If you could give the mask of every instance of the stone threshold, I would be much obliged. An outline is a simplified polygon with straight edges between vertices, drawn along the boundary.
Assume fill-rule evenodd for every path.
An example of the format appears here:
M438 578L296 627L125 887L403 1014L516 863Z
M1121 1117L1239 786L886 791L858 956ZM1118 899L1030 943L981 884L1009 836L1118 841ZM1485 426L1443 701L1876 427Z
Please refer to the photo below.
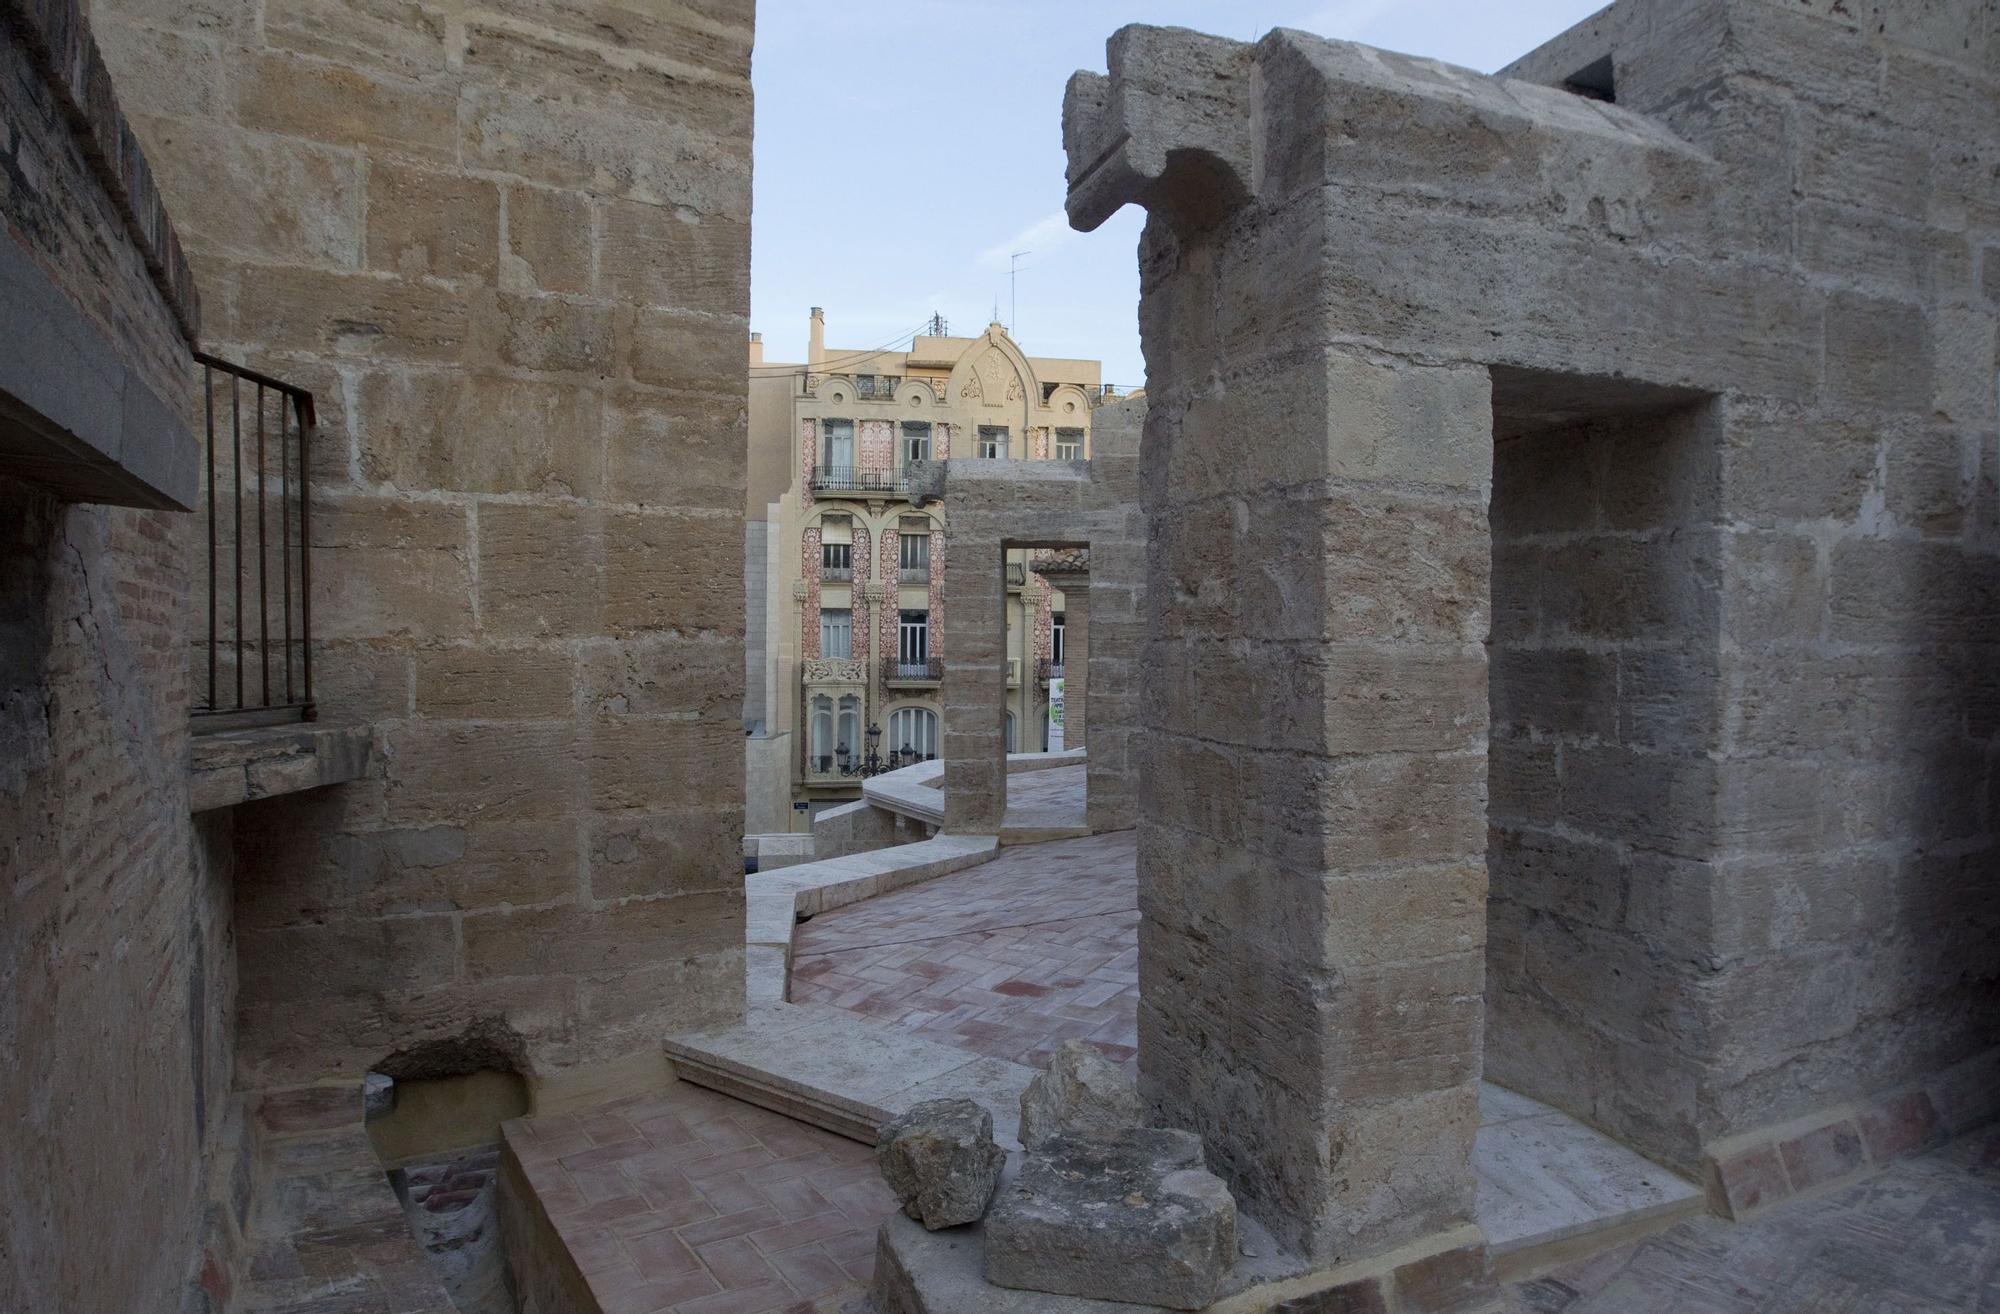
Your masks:
M291 723L190 735L190 812L198 813L358 779L368 772L374 761L374 726L365 724Z

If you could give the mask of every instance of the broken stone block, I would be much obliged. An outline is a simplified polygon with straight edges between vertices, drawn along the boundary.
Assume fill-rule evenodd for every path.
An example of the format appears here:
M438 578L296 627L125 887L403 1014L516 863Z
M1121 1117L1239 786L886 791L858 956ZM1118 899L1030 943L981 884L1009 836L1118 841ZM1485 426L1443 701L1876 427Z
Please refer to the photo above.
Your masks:
M1236 1254L1235 1203L1223 1182L1205 1169L1201 1138L1186 1131L1130 1127L1104 1137L1057 1136L1029 1153L1017 1178L996 1204L985 1225L985 1270L988 1283L1007 1288L1197 1310L1215 1300L1219 1281Z
M995 1192L1006 1156L995 1143L991 1113L975 1102L961 1097L920 1102L882 1128L876 1148L877 1165L907 1214L931 1231L978 1221Z
M1033 1150L1054 1136L1068 1134L1086 1137L1111 1136L1144 1123L1143 1108L1130 1075L1095 1048L1081 1041L1067 1041L1059 1048L1049 1069L1032 1080L1021 1096L1020 1140L1025 1149Z

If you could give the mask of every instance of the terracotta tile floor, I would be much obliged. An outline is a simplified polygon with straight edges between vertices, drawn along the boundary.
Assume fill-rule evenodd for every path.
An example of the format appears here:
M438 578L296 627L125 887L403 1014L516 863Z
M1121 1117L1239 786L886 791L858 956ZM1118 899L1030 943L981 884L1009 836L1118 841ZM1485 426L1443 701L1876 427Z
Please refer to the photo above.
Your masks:
M1132 1062L1136 1054L1137 983L1135 837L1126 832L1008 849L998 859L964 872L821 915L797 929L791 999L840 1007L919 1032L931 1040L1038 1067L1045 1066L1058 1042L1084 1038L1118 1061Z
M835 1314L861 1296L872 1273L876 1229L897 1206L864 1145L683 1082L660 1093L618 1101L577 1114L548 1116L507 1124L507 1140L606 1314Z

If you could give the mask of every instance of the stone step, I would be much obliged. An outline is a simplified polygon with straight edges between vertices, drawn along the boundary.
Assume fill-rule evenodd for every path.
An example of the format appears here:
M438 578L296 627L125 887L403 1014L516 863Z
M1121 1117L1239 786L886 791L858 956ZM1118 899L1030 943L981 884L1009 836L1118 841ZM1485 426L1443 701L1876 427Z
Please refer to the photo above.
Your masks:
M665 1051L678 1077L871 1145L880 1126L922 1100L960 1096L977 1101L993 1113L996 1139L1005 1147L1018 1147L1019 1096L1036 1072L1025 1066L925 1040L838 1008L778 1003L753 1009L740 1025L666 1037Z

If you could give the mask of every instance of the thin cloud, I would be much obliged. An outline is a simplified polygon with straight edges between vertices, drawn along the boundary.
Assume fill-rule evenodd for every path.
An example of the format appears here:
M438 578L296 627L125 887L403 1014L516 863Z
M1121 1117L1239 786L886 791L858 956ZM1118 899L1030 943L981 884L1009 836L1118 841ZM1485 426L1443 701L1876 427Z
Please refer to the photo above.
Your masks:
M976 264L982 268L1004 271L1010 267L1012 254L1019 252L1030 252L1038 256L1045 255L1073 241L1078 234L1070 227L1066 214L1059 210L1037 220L1005 240L982 251L976 258Z

